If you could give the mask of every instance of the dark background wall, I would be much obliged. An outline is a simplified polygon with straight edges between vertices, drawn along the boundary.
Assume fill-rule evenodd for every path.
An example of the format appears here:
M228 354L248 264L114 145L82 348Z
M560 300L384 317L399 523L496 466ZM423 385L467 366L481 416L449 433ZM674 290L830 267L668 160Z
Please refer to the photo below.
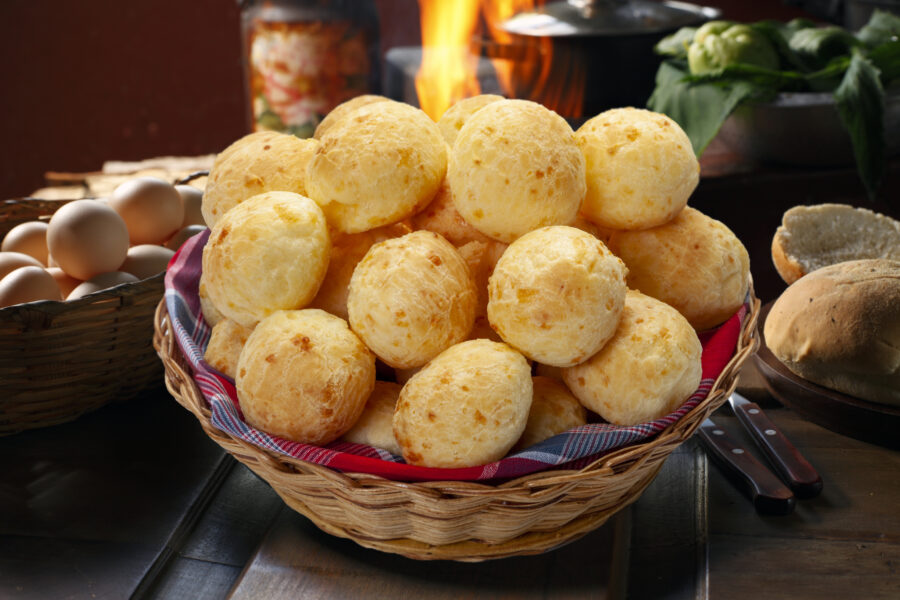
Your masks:
M105 160L132 160L171 155L196 155L217 152L247 131L237 0L4 0L0 2L0 199L25 195L42 186L45 171L89 171L99 169ZM382 49L419 43L418 6L416 0L376 0L380 13ZM790 18L801 13L777 0L705 2L723 8L725 16L739 20L763 18Z

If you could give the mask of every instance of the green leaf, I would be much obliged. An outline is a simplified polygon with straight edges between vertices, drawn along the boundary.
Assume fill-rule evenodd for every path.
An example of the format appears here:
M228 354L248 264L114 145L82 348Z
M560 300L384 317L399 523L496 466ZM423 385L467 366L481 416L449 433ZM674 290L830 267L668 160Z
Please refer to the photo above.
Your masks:
M693 39L697 29L696 27L682 27L674 33L665 37L657 43L654 47L655 52L660 55L669 56L676 58L684 58L687 54L687 48Z
M736 81L727 85L693 84L687 78L687 67L672 61L663 61L657 72L655 89L648 102L648 109L666 114L678 123L689 137L696 155L700 156L717 133L726 119L741 102L760 93L760 89L751 82L745 81Z
M835 103L841 120L850 136L858 171L870 199L874 199L882 180L885 164L884 118L884 91L880 81L878 69L859 52L854 52L843 80L834 94Z
M876 47L869 52L868 57L881 73L881 80L883 85L886 86L896 79L900 78L900 41L892 41L880 45Z
M867 24L861 28L857 34L858 39L871 48L892 41L897 41L900 36L900 16L884 11L876 9L872 14Z
M843 28L835 26L816 28L806 28L798 31L789 39L789 47L804 59L809 64L822 68L831 60L836 57L849 54L851 49L860 43L853 35Z

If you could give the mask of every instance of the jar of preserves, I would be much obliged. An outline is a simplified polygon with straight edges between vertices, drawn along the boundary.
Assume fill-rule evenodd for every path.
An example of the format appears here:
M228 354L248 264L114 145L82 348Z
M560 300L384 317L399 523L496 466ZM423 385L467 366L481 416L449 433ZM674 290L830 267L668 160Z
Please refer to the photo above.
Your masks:
M372 0L242 0L241 5L241 21L251 130L274 130L291 133L300 137L311 137L318 123L335 106L355 96L378 93L380 86L379 33L377 8Z

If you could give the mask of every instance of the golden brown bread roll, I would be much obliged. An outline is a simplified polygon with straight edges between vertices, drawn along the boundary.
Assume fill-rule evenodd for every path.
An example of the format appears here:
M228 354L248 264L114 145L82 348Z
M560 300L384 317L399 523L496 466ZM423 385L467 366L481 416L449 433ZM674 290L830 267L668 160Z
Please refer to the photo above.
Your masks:
M338 105L328 113L318 125L315 130L313 137L320 140L335 123L346 118L350 114L360 107L379 102L392 101L391 99L380 95L368 94L358 96L354 97Z
M366 402L363 412L352 428L342 437L344 441L368 445L386 450L399 456L402 452L393 435L393 415L402 386L398 383L376 380L374 389Z
M608 110L585 122L574 135L585 157L587 189L582 211L588 219L604 227L628 230L643 229L660 225L670 220L684 207L699 181L700 168L689 138L677 123L666 115L642 109L628 107Z
M313 139L300 139L293 135L271 131L262 131L249 134L237 140L217 156L211 169L201 201L201 210L205 223L212 228L227 211L247 199L265 192L282 191L306 195L305 177L306 167L319 143Z
M322 137L314 155L307 167L307 194L321 206L332 226L345 233L356 233L396 222L411 216L432 200L446 173L447 161L446 145L435 123L422 111L406 104L391 101L369 104L356 109L345 118L335 122Z
M680 311L697 331L709 329L727 320L742 305L749 287L749 255L740 240L722 223L690 207L685 207L677 217L664 225L641 231L611 231L608 240L608 247L623 260L628 269L628 286L667 303Z
M301 443L326 444L338 438L351 428L359 417L374 387L375 375L375 358L343 320L318 309L277 311L261 321L247 340L240 355L235 381L238 399L246 421L260 430Z
M822 267L804 276L788 287L774 303L766 319L764 330L766 344L775 356L790 370L799 376L823 386L869 401L900 406L900 261L877 259L862 259Z
M456 209L468 223L487 236L508 243L529 231L548 225L570 224L575 218L585 193L584 158L576 143L572 130L563 118L552 111L536 103L524 100L501 100L486 105L470 117L462 128L451 151L447 176Z
M350 283L347 305L351 326L379 358L392 367L404 369L421 366L447 348L467 337L474 321L477 295L466 263L452 245L436 233L422 230L374 244L355 268Z
M249 336L252 332L252 328L245 327L229 319L223 319L214 325L203 357L209 365L232 378L235 378L237 371L237 365L241 351Z
M472 115L488 104L505 99L501 96L492 94L482 94L462 99L450 106L437 121L438 126L446 142L452 147L460 130L468 119Z
M701 380L701 359L702 347L695 331L679 312L662 302L633 290L628 290L621 320L615 334L598 353L583 363L562 370L565 383L582 404L611 423L619 425L633 425L657 419L670 413L687 400L698 387Z
M533 360L553 366L571 366L583 361L597 352L616 330L625 298L625 265L594 236L582 230L566 226L549 226L527 233L512 243L501 256L489 280L488 320L503 340Z
M303 308L314 298L328 268L331 245L324 216L320 208L309 198L288 192L269 192L246 200L229 211L213 226L202 256L203 285L208 298L218 312L244 326L250 327L276 310Z
M498 460L504 456L520 437L525 427L532 400L532 381L529 367L524 357L506 344L480 339L462 342L447 349L427 364L403 386L393 420L394 435L407 462L415 465L446 468L475 466Z
M533 379L533 400L524 432L512 450L514 452L525 449L551 437L587 423L587 413L585 409L560 380L536 375Z

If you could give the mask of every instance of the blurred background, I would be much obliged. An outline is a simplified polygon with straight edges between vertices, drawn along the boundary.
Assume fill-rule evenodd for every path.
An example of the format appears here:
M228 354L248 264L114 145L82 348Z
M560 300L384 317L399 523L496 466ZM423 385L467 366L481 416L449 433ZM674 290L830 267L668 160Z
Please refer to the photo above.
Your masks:
M44 185L47 171L84 172L99 170L107 160L131 161L163 156L193 156L218 152L250 129L242 63L240 9L237 0L80 0L3 0L0 4L0 115L0 198L25 196ZM781 0L711 0L704 5L719 7L726 18L749 20L765 18L787 19L797 16L836 20L843 18L840 1L786 3ZM392 48L421 45L420 13L418 0L374 0L378 18L378 44L381 61Z

